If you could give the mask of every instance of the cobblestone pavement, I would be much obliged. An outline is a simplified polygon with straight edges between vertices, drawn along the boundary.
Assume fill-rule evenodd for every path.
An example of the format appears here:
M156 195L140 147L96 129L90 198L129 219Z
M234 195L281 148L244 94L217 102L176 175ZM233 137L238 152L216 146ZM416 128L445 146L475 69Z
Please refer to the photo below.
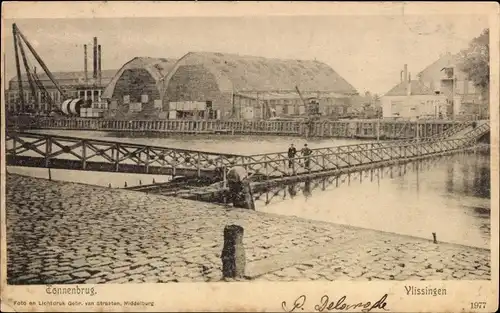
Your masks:
M442 243L436 245L426 240L321 222L230 208L212 204L146 194L138 192L59 182L13 175L7 175L7 276L9 284L98 283L216 281L221 280L221 264L220 255L223 243L223 227L229 224L237 224L245 228L244 241L247 263L247 275L250 279L265 280L375 280L490 279L490 251L481 249Z

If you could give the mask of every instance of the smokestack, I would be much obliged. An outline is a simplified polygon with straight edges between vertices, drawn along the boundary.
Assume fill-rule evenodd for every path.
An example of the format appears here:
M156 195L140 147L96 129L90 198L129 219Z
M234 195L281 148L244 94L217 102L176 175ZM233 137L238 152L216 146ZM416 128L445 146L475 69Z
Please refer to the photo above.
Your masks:
M97 77L97 37L94 37L93 48L93 78L96 79Z
M403 77L405 84L405 89L407 92L408 86L408 69L407 64L404 64Z
M411 72L409 72L408 75L408 84L407 91L408 95L411 95Z
M101 45L98 45L98 74L99 84L101 84L102 73L101 60L102 60L101 55Z
M88 83L88 65L87 48L87 44L85 44L84 47L84 69L85 79L85 83Z
M404 82L403 81L403 72L401 69L400 74L400 83Z

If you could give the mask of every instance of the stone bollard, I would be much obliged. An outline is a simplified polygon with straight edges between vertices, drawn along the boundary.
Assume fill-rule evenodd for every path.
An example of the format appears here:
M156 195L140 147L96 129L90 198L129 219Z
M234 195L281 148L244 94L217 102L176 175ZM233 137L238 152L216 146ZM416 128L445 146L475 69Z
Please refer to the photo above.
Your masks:
M433 243L436 244L437 244L437 237L435 232L432 233L433 237Z
M224 244L221 255L222 265L222 274L223 278L243 278L245 273L245 268L246 264L245 253L243 243L243 239L244 231L243 227L236 225L229 225L224 228Z

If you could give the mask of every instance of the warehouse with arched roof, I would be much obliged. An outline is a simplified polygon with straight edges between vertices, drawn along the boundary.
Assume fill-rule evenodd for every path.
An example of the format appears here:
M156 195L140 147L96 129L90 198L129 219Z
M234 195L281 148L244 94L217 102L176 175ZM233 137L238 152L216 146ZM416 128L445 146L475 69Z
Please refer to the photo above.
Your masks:
M176 59L141 57L137 57L124 64L111 80L100 97L109 101L109 115L112 117L157 118L163 115L166 119L166 113L162 113L162 100L164 93L164 80L177 61Z
M329 66L322 62L309 60L287 60L213 52L190 52L180 59L171 69L164 81L163 110L170 111L170 118L189 117L188 111L205 110L211 108L217 112L219 118L234 118L257 119L285 115L299 115L305 113L305 108L296 89L297 86L304 98L314 97L320 99L320 109L323 114L327 114L336 107L346 107L339 105L348 102L351 96L357 94L356 89Z

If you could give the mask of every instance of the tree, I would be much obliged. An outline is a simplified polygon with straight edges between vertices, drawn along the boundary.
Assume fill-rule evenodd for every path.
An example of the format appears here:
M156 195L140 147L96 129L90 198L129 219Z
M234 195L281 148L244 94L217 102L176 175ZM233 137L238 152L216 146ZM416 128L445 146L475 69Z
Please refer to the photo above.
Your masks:
M489 29L484 29L480 36L476 37L470 42L469 47L461 52L459 66L460 70L467 74L468 78L484 93L488 92L489 88L489 71L490 67L489 58Z

